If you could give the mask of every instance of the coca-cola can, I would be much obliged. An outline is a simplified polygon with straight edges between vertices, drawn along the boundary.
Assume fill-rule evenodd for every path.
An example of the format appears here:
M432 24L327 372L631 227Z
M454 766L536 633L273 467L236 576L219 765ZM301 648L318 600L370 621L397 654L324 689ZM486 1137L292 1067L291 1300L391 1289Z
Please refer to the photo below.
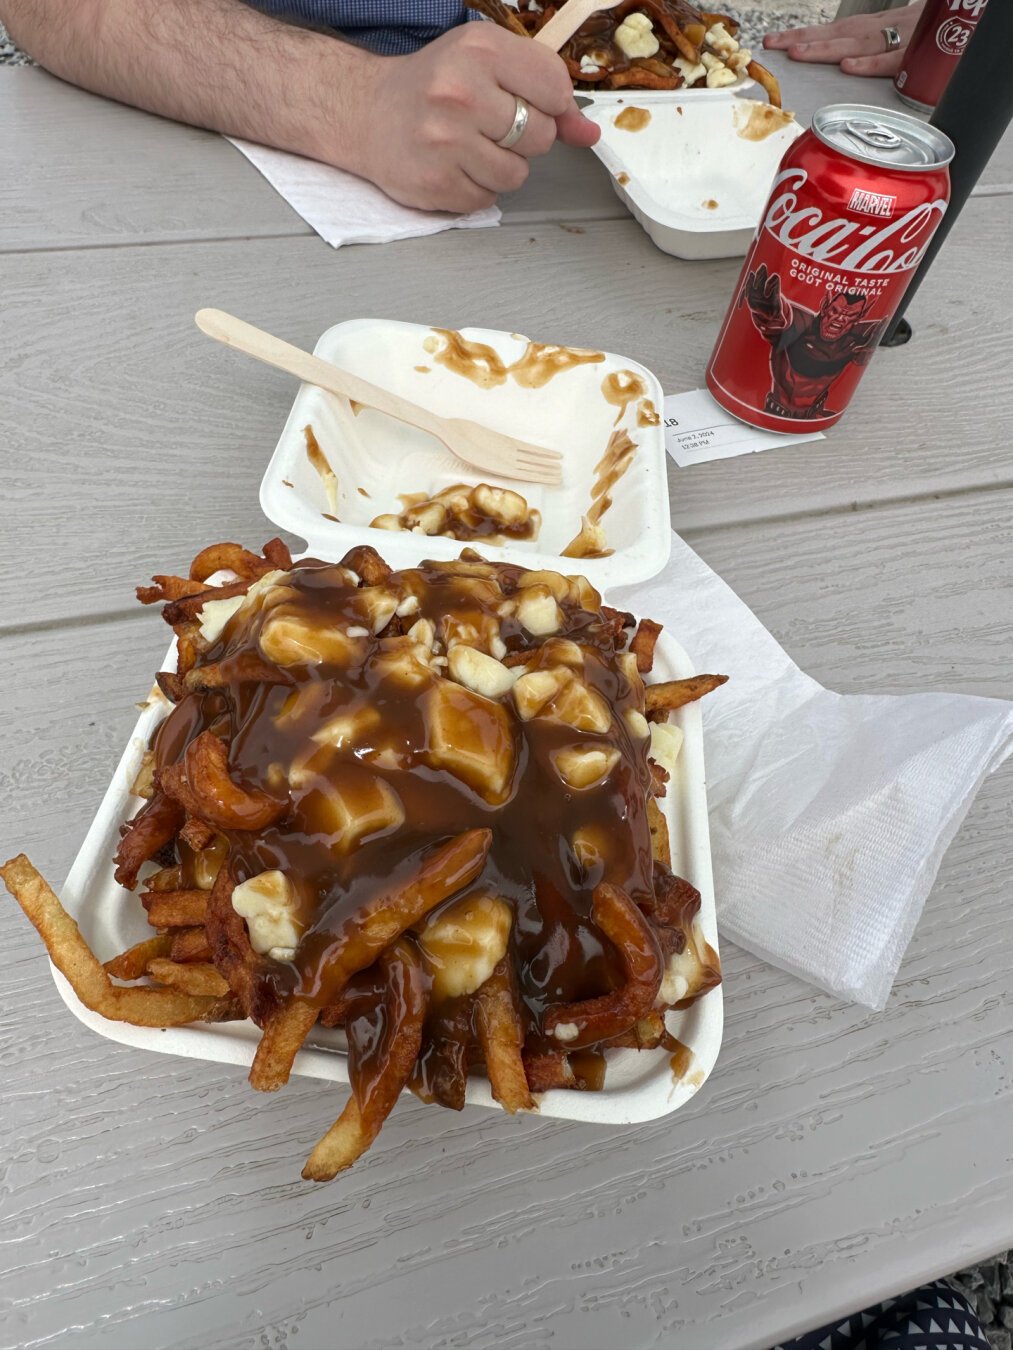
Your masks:
M919 22L913 33L894 83L900 98L909 105L924 111L932 110L939 101L969 41L988 0L926 0Z
M836 104L817 111L810 129L791 145L782 160L707 369L707 385L717 402L740 421L776 432L813 432L831 427L841 418L947 207L950 193L948 165L955 147L942 132L905 113L853 104Z

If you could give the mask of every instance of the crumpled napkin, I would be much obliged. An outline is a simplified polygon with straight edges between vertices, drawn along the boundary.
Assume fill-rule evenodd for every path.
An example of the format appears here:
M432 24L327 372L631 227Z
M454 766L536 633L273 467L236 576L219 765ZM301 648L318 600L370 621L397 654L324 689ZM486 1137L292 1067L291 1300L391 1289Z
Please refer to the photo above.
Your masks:
M945 852L986 775L996 769L1013 750L1013 703L984 697L939 693L907 695L839 695L802 673L741 599L676 535L670 563L650 582L609 595L609 602L658 619L686 647L698 671L729 674L729 683L705 699L703 706L711 834L719 926L723 934L763 959L823 989L878 1010L883 1007Z
M299 214L328 243L336 248L348 243L380 243L437 233L452 228L475 228L498 225L502 213L496 205L467 215L423 211L400 205L387 196L381 189L354 175L316 161L240 139L228 138Z

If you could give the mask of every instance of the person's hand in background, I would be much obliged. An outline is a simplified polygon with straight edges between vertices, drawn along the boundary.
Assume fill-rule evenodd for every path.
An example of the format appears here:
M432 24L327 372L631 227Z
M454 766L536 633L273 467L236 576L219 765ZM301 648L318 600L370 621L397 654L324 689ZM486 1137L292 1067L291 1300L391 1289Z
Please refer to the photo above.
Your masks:
M764 48L785 51L791 60L835 64L845 73L858 76L891 77L899 70L906 48L923 9L924 0L917 1L904 7L857 15L824 24L769 33L764 39ZM901 39L900 47L887 51L884 28L895 28Z

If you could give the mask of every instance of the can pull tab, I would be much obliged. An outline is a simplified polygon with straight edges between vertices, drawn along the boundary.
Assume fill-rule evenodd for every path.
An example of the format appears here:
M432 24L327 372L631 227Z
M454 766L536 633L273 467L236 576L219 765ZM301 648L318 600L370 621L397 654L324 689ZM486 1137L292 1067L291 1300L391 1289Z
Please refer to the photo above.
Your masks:
M864 146L879 150L895 150L903 144L901 137L880 122L852 119L844 123L844 130L850 137Z

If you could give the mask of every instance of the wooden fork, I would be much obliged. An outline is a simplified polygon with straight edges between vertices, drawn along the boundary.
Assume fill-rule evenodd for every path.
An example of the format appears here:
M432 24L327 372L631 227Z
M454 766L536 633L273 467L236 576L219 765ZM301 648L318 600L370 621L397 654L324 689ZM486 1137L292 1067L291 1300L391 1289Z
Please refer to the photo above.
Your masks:
M567 0L534 36L534 41L547 46L554 51L558 51L574 34L583 23L594 13L614 8L623 0Z
M318 387L388 415L434 436L457 458L479 470L502 477L548 485L558 485L562 479L560 452L531 444L463 418L445 419L410 401L370 383L222 311L208 308L199 310L194 321L206 335Z

